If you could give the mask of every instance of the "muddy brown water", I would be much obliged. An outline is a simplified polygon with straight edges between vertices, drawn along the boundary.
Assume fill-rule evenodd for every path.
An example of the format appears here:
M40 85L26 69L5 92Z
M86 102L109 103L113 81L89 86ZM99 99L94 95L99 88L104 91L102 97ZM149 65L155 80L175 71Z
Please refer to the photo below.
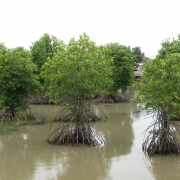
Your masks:
M71 145L67 146L63 145L59 146L47 145L46 140L51 123L47 121L53 119L59 108L58 106L40 105L35 105L31 106L32 111L35 115L38 121L46 121L46 123L39 125L30 125L21 127L20 131L5 135L0 135L0 180L180 180L180 156L175 154L169 155L156 155L148 160L147 159L142 152L141 145L144 137L143 132L151 122L152 118L145 119L146 114L137 104L131 103L119 103L115 104L102 104L98 105L101 109L95 108L96 113L101 113L102 109L107 117L107 122L102 121L95 124L95 127L97 131L101 132L106 141L106 146L102 146L98 147L77 145L73 146Z

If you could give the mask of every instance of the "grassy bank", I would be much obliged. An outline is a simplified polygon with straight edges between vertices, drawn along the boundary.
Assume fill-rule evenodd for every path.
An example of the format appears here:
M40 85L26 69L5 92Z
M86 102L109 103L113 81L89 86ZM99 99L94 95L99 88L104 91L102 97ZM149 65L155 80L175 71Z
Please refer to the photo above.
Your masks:
M42 122L38 122L35 120L23 120L25 121L21 120L16 120L18 121L14 121L8 122L9 121L1 122L0 123L0 134L6 134L10 133L14 131L17 131L20 126L29 125L41 124L44 122L40 121Z
M0 134L4 134L14 131L18 129L13 123L5 122L0 122Z

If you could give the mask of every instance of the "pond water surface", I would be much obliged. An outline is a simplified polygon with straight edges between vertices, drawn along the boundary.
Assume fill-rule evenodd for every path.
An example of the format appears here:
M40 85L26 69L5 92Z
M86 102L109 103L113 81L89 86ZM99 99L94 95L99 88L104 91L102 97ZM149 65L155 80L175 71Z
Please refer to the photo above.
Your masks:
M21 127L20 131L5 135L0 135L0 180L84 180L180 180L180 156L175 154L171 155L156 155L148 160L147 159L142 152L141 146L143 141L144 135L142 134L147 127L152 122L152 118L146 118L146 114L137 104L131 103L118 103L116 104L102 104L98 105L104 112L107 117L107 120L98 122L95 125L96 130L102 134L106 141L106 146L99 147L76 145L68 145L54 146L46 143L46 140L51 123L49 121L53 119L59 108L58 106L50 105L35 105L31 106L32 111L35 115L38 121L47 121L43 124L39 125L31 125ZM100 111L97 107L95 112L100 113ZM58 123L54 123L54 128Z

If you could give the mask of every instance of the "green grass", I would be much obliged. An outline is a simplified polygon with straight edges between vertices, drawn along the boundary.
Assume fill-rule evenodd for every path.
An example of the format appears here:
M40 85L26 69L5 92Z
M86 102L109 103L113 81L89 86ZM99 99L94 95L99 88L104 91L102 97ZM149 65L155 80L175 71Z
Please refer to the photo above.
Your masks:
M1 122L0 123L0 134L8 134L14 131L17 131L18 129L18 127L28 125L34 125L41 124L45 123L41 121L42 122L38 122L34 120L17 120L15 121L7 122L9 121Z
M0 122L0 134L6 134L10 132L15 131L18 129L13 123L5 122Z

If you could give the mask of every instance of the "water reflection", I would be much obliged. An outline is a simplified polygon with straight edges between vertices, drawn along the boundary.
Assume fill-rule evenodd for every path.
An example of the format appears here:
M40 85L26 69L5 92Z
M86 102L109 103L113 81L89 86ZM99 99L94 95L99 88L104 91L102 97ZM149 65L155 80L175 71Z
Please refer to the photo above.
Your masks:
M107 177L108 171L110 167L111 163L106 159L104 151L100 148L90 147L85 147L84 145L83 149L78 147L72 147L67 150L67 158L65 163L64 164L67 168L67 169L66 173L60 174L58 178L63 180L76 179L85 179L89 180L96 179L103 179Z
M49 145L45 142L50 125L50 122L42 125L37 125L22 127L21 132L8 135L4 135L0 137L0 157L3 157L0 162L0 179L66 179L83 179L108 179L108 174L111 164L111 158L130 153L134 138L132 126L131 110L128 114L127 105L117 104L113 106L106 106L100 105L103 110L107 115L108 119L107 122L100 122L96 124L96 129L102 133L106 140L107 145L103 147L93 147L89 146L79 147L70 145L69 147L63 146L55 146ZM50 111L49 106L31 106L32 110L35 110L35 113L39 111L40 117L48 118L45 116ZM52 112L47 116L50 120L57 111L56 106L52 106Z
M136 104L130 103L120 103L118 104L102 104L98 106L104 111L108 119L106 122L102 121L95 124L95 127L97 131L102 133L106 141L106 146L102 147L97 147L87 146L81 147L81 145L77 146L55 146L49 145L44 141L46 140L51 123L47 122L41 125L26 126L21 128L20 132L0 136L0 155L1 159L0 164L0 179L17 179L21 180L28 179L38 180L59 179L65 180L74 179L82 180L87 179L103 180L116 179L120 179L120 177L126 177L123 179L133 179L135 176L139 180L149 177L152 179L146 170L145 166L141 157L136 155L141 151L142 136L140 135L150 122L142 121L141 117L140 108ZM53 119L58 109L58 106L52 106L52 112L51 110L51 106L32 106L35 112L45 119ZM151 172L159 179L156 169L159 163L154 161L152 167ZM57 123L54 123L52 128L56 127ZM96 109L97 114L102 110ZM138 112L138 115L133 115ZM143 176L140 175L143 171Z
M4 180L5 179L34 179L32 178L38 179L33 175L37 173L36 169L43 168L44 168L43 172L49 176L48 172L44 171L45 170L49 167L51 168L52 163L56 163L52 160L55 159L56 160L60 159L61 154L53 152L53 148L52 146L48 146L46 142L45 141L46 136L47 138L48 127L49 129L49 124L46 125L32 126L23 127L22 130L24 132L18 133L14 133L10 135L3 135L1 138L1 144L2 142L4 148L3 149L0 153L0 157L2 157L0 163L0 179ZM38 177L42 174L39 170Z
M156 180L179 180L180 178L180 170L179 172L180 166L180 159L179 155L171 154L173 155L156 155L152 156L148 161L147 158L145 162L147 167L152 173L153 173Z
M122 92L120 89L118 92L119 95L123 98L129 101L130 103L137 95L137 91L133 88L135 87L129 86L125 92Z
M56 146L48 145L45 141L45 132L47 132L49 126L43 125L38 125L31 129L28 128L23 130L25 133L22 133L10 135L5 135L1 137L1 141L5 148L0 152L0 157L2 157L0 163L0 179L51 179L93 179L97 179L97 177L100 179L107 176L107 172L110 166L110 162L106 160L105 154L103 149L99 148L86 146L82 147L72 146ZM28 131L28 136L25 135Z
M83 149L74 147L69 151L68 151L66 164L67 168L67 172L58 178L62 179L72 179L72 177L75 179L111 179L109 172L109 170L112 164L112 159L119 156L127 154L131 152L131 148L133 144L134 136L132 126L132 122L131 113L127 111L127 105L132 106L126 103L125 107L121 104L117 104L113 106L112 105L108 106L99 105L108 118L107 122L103 123L103 122L96 124L96 129L101 132L105 139L107 144L106 146L98 148L99 147L83 147ZM133 112L134 110L132 107L131 109ZM98 109L96 112L98 113ZM126 116L123 115L126 114Z
M34 117L35 115L36 120L41 122L42 121L52 121L55 117L58 112L59 112L60 108L60 106L56 105L31 105L30 107L30 111L33 112Z
M118 103L120 104L108 105L101 105L100 109L101 108L108 118L106 122L107 123L100 123L99 128L103 133L107 144L107 146L105 149L106 153L106 157L109 158L116 157L121 155L125 155L131 152L131 148L133 143L134 137L132 125L133 121L131 115L131 114L134 110L132 106L130 104L132 103L124 103L122 104Z

